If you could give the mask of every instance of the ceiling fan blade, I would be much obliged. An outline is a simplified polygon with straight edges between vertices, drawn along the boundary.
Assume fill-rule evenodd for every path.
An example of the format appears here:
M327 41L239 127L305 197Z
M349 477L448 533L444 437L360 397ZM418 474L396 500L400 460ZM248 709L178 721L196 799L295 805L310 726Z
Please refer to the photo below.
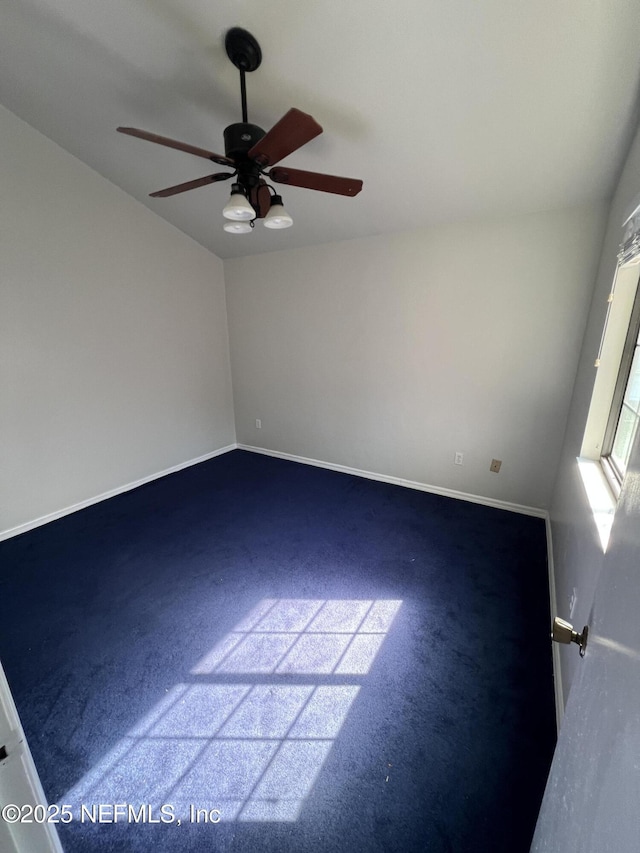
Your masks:
M362 180L348 178L284 167L275 167L267 174L274 182L353 197L361 191L363 184Z
M248 156L263 167L273 165L304 145L322 132L322 127L309 115L293 107L249 150Z
M270 209L271 199L271 194L268 187L262 178L260 184L251 189L249 199L256 212L258 218L264 218Z
M217 173L208 176L183 183L158 191L149 194L152 197L167 197L206 185L207 184L228 179L233 177L234 173Z
M178 150L211 160L221 165L235 166L233 161L225 157L201 148L169 138L134 128L126 127L118 127L117 130L122 133Z

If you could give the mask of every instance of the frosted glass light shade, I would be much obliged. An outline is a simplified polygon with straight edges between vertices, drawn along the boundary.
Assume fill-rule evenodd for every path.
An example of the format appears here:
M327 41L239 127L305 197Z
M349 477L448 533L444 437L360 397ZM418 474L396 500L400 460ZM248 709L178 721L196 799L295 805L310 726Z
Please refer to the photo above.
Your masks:
M271 206L264 220L265 227L273 229L281 229L290 227L293 223L293 219L285 210L282 203L282 198L278 195L274 195L271 199Z
M224 217L231 220L240 221L247 221L255 218L256 214L252 206L240 189L238 185L232 186L232 193L228 202L223 210Z
M229 233L241 234L244 233L249 233L253 230L249 221L235 220L225 222L223 226L224 230Z

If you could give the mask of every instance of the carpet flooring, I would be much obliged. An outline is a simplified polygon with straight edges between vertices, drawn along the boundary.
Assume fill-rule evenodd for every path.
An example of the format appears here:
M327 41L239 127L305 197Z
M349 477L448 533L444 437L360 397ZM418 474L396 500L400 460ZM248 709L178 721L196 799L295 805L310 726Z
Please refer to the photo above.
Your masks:
M61 808L60 836L66 853L181 851L196 853L365 853L525 853L529 847L555 743L545 526L539 519L236 450L0 543L0 654L48 800Z

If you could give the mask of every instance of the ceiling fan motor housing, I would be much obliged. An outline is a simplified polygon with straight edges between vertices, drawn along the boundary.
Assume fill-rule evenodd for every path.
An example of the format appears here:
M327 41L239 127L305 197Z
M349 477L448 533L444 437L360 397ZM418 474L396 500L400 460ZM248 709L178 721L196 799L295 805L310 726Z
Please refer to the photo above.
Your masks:
M225 151L226 156L236 161L246 158L247 153L261 138L265 136L265 131L260 127L250 123L241 123L230 124L224 131Z

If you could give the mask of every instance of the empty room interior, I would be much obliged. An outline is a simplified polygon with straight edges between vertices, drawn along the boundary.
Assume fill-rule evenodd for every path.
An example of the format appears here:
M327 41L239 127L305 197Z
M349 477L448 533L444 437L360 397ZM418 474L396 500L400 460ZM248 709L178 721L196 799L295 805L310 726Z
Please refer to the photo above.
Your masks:
M106 853L110 851L219 853L479 853L636 851L640 691L637 564L640 545L640 172L638 4L631 2L400 2L139 0L104 3L61 0L4 0L0 42L0 849L9 853Z

